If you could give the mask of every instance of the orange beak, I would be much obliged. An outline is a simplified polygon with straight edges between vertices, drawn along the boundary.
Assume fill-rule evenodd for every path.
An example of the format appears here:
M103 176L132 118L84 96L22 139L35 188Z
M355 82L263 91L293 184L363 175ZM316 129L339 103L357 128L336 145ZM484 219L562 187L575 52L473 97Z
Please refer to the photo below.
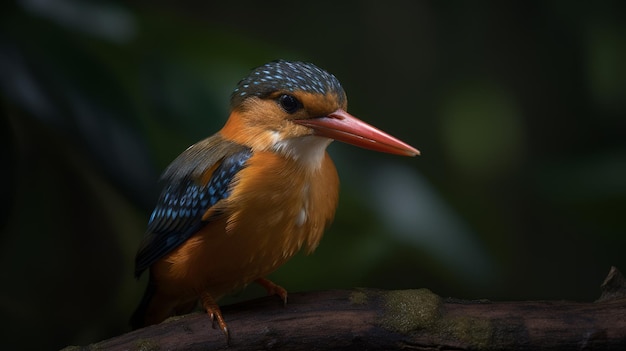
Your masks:
M415 156L420 154L419 150L364 122L351 115L342 109L339 109L334 112L326 116L307 119L296 119L291 121L295 123L308 127L314 130L315 135L326 137L367 149L399 155L411 156Z

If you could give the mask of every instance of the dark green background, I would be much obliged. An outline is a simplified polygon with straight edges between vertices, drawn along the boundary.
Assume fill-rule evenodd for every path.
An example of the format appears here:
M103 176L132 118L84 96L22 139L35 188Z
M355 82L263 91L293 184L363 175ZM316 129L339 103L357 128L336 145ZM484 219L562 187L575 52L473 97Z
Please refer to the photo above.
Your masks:
M12 348L51 349L94 342L127 331L127 321L142 292L145 279L138 283L132 279L133 257L158 193L158 175L187 146L217 131L227 118L228 98L236 83L253 67L278 58L308 60L334 73L342 82L350 100L350 112L419 148L423 156L414 159L376 153L337 143L329 147L343 183L335 222L314 255L296 257L271 277L291 291L365 286L392 289L428 287L440 295L461 298L594 300L611 264L626 270L626 29L624 1L523 1L319 1L297 4L287 1L227 1L215 6L206 1L163 1L97 2L24 0L2 3L0 34L0 130L1 194L0 301L2 344ZM253 286L237 298L263 295L262 289Z

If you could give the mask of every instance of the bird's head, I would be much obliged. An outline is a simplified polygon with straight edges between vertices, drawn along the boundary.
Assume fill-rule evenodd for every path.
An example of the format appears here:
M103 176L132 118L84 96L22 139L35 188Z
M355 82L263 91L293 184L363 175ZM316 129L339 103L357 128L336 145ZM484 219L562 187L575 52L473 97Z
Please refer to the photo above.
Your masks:
M365 148L389 153L412 156L419 155L418 150L354 117L347 113L347 100L345 92L336 77L310 63L279 60L268 63L255 69L245 78L240 81L231 98L231 116L221 132L228 138L258 150L270 150L284 153L296 158L305 156L311 153L322 155L327 145L334 139Z

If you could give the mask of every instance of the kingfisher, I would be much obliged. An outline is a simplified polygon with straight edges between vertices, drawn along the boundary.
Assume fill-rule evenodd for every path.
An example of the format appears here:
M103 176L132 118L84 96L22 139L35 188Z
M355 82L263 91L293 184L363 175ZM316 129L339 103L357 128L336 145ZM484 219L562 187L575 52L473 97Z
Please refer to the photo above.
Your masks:
M278 60L253 69L250 74L239 82L230 99L230 115L222 129L213 135L187 148L167 167L162 176L164 187L153 211L135 259L135 275L138 279L144 271L149 270L149 281L142 299L131 319L133 329L159 323L171 316L189 313L200 303L207 313L213 326L218 326L228 338L229 332L217 302L220 298L253 282L260 284L272 295L278 295L286 304L288 291L264 277L282 265L299 251L313 252L333 218L337 206L339 181L337 171L325 148L335 139L368 149L399 155L416 156L420 152L411 146L350 115L347 111L347 98L338 78L310 63Z

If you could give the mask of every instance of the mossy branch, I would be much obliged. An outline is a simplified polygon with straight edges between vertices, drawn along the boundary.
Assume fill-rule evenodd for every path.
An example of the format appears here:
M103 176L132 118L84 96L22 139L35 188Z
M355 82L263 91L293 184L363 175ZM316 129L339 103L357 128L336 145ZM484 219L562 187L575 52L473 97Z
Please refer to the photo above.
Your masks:
M602 286L602 296L595 302L541 301L495 302L483 300L469 301L442 298L425 289L390 291L370 289L342 290L292 294L286 308L274 296L223 307L223 311L232 337L228 346L221 331L212 329L207 314L197 313L171 319L161 324L138 330L95 344L74 349L101 350L244 350L257 349L290 350L330 349L373 350L408 349L427 350L453 350L536 349L547 350L620 349L626 345L626 286L623 276L613 267Z

